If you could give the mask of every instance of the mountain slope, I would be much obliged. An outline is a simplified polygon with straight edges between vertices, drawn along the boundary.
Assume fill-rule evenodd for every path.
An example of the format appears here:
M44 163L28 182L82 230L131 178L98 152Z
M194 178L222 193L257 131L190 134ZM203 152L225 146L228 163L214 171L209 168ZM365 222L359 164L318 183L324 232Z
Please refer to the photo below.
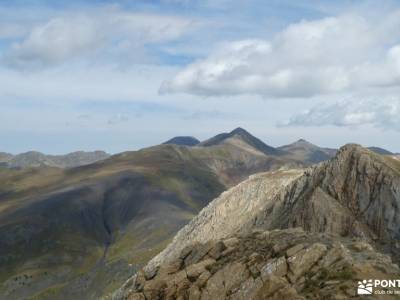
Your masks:
M45 299L70 299L80 296L89 299L97 299L104 291L124 278L163 247L164 243L198 211L225 188L214 173L200 161L196 160L185 148L166 145L135 152L122 154L92 165L66 170L48 168L31 170L12 170L14 176L4 175L5 180L14 184L13 190L6 184L1 187L0 198L0 257L6 258L0 271L0 278L3 283L0 290L0 299L17 299L35 294ZM53 294L45 297L48 288L55 289ZM116 282L108 282L108 275L112 276ZM127 267L130 262L133 266Z
M163 143L164 144L172 144L184 146L194 146L200 143L201 142L197 139L191 136L177 136Z
M395 154L385 149L378 147L368 147L368 149L378 154L385 155L392 155Z

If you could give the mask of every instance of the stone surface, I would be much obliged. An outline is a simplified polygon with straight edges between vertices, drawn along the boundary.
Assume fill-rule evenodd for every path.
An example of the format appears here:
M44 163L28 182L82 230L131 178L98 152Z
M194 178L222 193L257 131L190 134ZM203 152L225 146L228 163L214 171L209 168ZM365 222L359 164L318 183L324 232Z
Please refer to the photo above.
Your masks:
M217 300L290 299L296 300L305 299L348 299L354 295L357 280L361 278L396 278L400 276L400 270L398 266L392 263L390 257L370 249L367 253L362 253L354 247L354 241L349 238L341 238L339 243L336 237L332 237L321 234L305 234L302 230L296 229L270 231L268 239L259 239L257 234L241 235L237 237L236 250L225 255L220 255L218 259L213 259L206 255L196 263L184 267L174 273L160 272L164 269L170 269L171 264L161 265L160 270L154 278L141 284L130 284L131 288L124 299L140 299L141 295L145 296L146 300L165 299L200 300ZM205 244L197 244L192 248L193 254L204 250ZM220 241L215 241L206 246L211 249ZM291 248L282 247L283 244L289 245L290 240ZM140 276L141 280L146 277Z

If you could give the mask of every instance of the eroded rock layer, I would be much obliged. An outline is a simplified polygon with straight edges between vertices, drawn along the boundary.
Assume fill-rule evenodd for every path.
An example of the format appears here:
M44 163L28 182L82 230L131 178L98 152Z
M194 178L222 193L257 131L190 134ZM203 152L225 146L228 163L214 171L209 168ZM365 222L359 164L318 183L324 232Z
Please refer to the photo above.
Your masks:
M247 235L235 236L202 244L198 243L185 248L176 259L150 272L141 271L128 281L115 298L132 300L141 299L185 299L196 300L235 299L240 300L265 299L347 299L356 296L356 281L368 278L398 278L400 274L398 266L392 263L390 257L376 252L370 244L360 240L344 238L334 238L326 234L309 234L297 228L288 230L258 231Z

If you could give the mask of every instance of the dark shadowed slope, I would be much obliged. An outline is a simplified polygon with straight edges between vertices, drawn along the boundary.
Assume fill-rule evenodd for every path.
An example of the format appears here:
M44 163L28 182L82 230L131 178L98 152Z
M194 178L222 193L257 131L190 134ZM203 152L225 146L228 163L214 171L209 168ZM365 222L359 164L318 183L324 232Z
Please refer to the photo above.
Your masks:
M2 299L15 299L35 295L51 299L81 297L88 299L96 299L106 290L110 288L161 249L165 242L197 212L225 188L219 181L217 176L203 163L193 158L185 148L167 145L141 151L122 154L92 165L68 170L49 168L22 170L10 170L2 175L0 198L0 255L2 262L0 273ZM112 276L113 281L109 282L108 275Z

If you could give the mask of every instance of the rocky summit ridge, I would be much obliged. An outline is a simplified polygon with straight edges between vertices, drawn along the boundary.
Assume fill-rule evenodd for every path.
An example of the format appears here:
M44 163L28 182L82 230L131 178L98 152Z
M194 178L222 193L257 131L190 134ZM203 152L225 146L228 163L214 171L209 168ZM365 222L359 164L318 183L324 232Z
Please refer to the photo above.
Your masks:
M196 243L184 248L178 257L154 270L142 270L124 284L123 288L114 295L114 299L142 300L149 299L181 299L200 300L233 299L240 300L255 299L259 300L272 299L298 300L303 299L347 299L356 297L356 283L365 278L379 278L392 279L397 277L400 273L399 267L391 261L390 257L375 251L373 247L365 241L335 237L325 234L307 233L300 228L293 228L284 230L256 231L243 235L236 235L216 241L212 240L206 243ZM395 296L379 296L374 299L395 299Z
M114 294L114 299L337 299L347 299L355 295L355 281L365 278L399 278L400 272L395 262L399 262L400 244L400 165L398 160L376 154L358 145L350 144L341 148L331 160L303 170L281 170L255 175L224 193L206 207L176 235L172 243Z

